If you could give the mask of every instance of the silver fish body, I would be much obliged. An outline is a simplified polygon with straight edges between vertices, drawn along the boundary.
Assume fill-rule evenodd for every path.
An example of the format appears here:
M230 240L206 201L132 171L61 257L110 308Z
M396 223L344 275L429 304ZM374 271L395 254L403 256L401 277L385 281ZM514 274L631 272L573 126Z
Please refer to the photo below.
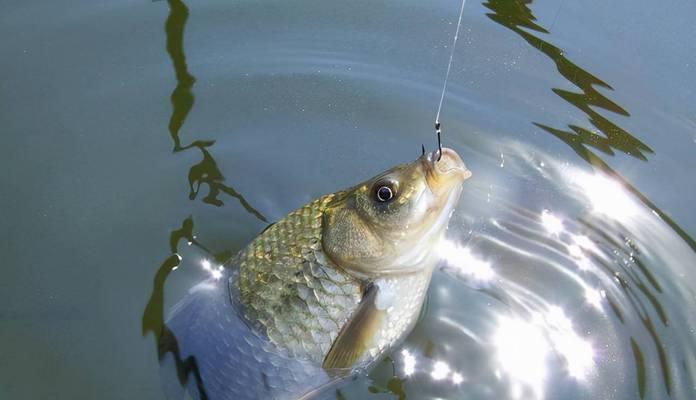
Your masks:
M263 232L239 253L228 267L226 278L201 284L174 309L167 324L172 349L170 359L179 368L178 375L195 397L211 399L294 399L309 395L322 396L323 390L358 369L367 369L406 337L416 323L438 258L435 251L461 192L461 183L471 175L457 154L445 148L441 155L434 151L411 163L397 166L352 188L322 197L289 214Z
M340 381L341 376L332 376L317 363L291 356L286 350L279 348L250 326L239 310L240 305L230 295L230 288L225 279L211 279L194 287L186 298L175 306L167 323L167 337L163 338L163 344L168 350L161 362L161 376L167 398L171 400L186 399L186 393L195 399L223 400L296 399L314 392L313 398L335 398L321 391L322 387L330 387L332 383ZM236 274L232 273L231 279L236 279Z

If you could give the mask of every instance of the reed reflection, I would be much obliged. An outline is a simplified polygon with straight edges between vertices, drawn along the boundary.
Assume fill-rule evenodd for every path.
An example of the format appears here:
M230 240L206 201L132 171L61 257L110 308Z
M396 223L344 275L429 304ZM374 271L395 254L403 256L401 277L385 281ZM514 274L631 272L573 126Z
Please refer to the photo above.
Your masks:
M207 399L206 391L199 373L195 357L189 357L182 359L176 339L169 330L164 322L165 317L164 310L164 291L166 281L172 272L176 270L182 261L178 248L181 239L186 239L186 243L195 246L208 253L208 249L197 241L193 232L193 221L190 217L183 220L181 228L170 232L170 247L171 255L165 259L158 269L153 280L153 289L142 316L141 328L143 337L150 332L155 338L158 358L161 363L165 356L170 355L174 358L177 377L183 388L193 378L202 400Z
M589 173L578 170L567 170L566 175L567 183L577 191L577 196L586 198L592 209L590 214L580 220L588 235L572 235L572 242L569 246L569 253L578 259L578 267L587 272L603 272L624 294L623 298L627 300L651 341L655 350L664 389L668 395L672 389L672 366L663 340L655 324L655 320L664 328L669 327L669 319L665 308L660 299L663 290L657 278L643 261L641 247L629 237L631 231L639 225L646 226L638 222L642 219L640 212L644 211L624 187L600 173ZM612 310L621 323L626 323L615 299L604 290L585 287L586 301L596 307L601 307L602 302L606 299ZM637 380L641 397L645 396L647 375L643 361L644 352L639 341L630 336L631 348L634 354ZM576 254L570 249L577 246ZM602 257L601 253L608 253L606 257ZM594 242L588 236L596 237Z
M613 148L642 160L647 160L645 153L653 153L652 149L627 131L595 111L592 106L624 116L630 115L626 110L598 91L594 86L599 86L609 90L614 90L610 85L578 66L566 57L562 49L529 33L526 29L542 33L550 33L535 22L536 18L528 6L532 0L491 0L483 4L493 12L488 17L518 34L531 45L552 60L563 77L580 89L580 93L557 88L552 89L556 94L585 113L588 117L589 121L599 132L574 125L568 125L569 131L555 129L540 123L535 124L568 144L576 150L580 156L590 161L586 152L590 152L588 146L609 155L614 155Z
M579 173L571 177L583 196L587 197L597 217L607 217L621 224L630 224L630 219L640 210L629 193L642 202L669 225L696 251L696 242L671 219L646 197L598 156L595 150L613 157L615 150L644 161L654 150L600 113L596 109L623 116L631 115L625 109L598 91L596 87L613 90L610 85L577 65L566 57L562 49L537 36L533 32L544 34L550 33L536 22L536 18L529 7L531 0L488 0L483 5L493 12L488 14L489 18L516 33L532 46L554 62L559 73L581 91L575 92L558 88L552 89L558 96L587 115L591 129L570 124L562 130L539 122L532 122L538 127L567 143L580 157L605 173L589 174ZM603 265L604 272L615 278L638 315L650 337L657 353L664 389L669 396L671 389L671 370L662 341L653 323L649 309L657 314L664 327L669 322L657 295L662 291L646 266L635 268L643 274L637 274L632 266L641 263L638 256L631 252L626 256L627 261L619 274L612 265ZM631 337L631 345L636 361L635 365L640 397L644 397L646 392L646 375L643 352L638 341ZM586 240L578 239L568 247L569 254L579 260L580 269L586 271L590 269L583 251L590 248ZM550 213L544 212L541 217L542 223L550 233L559 234L564 228ZM607 295L602 289L586 288L586 301L598 308ZM621 249L623 244L607 232L588 220L587 227L593 229L593 233L614 244L614 249ZM607 298L609 304L619 320L624 324L624 318L614 300ZM604 264L598 259L592 259L599 264Z
M647 162L646 154L654 153L652 149L627 131L593 109L594 107L623 116L631 116L625 109L598 91L594 86L599 86L609 90L614 90L610 85L577 65L566 57L562 49L534 35L527 30L548 35L548 30L536 23L536 18L529 7L533 0L488 0L482 4L493 12L487 15L490 19L518 34L533 47L553 61L561 75L582 91L578 93L552 87L554 93L586 114L595 131L575 125L568 125L566 129L558 129L539 122L533 124L565 142L584 160L603 171L656 213L664 221L696 252L696 241L665 213L629 182L614 170L591 149L595 149L607 155L613 156L615 149Z
M196 79L189 71L184 50L184 35L185 27L189 14L189 9L182 0L167 0L170 12L165 23L166 41L166 48L174 68L177 84L171 95L172 112L168 126L169 132L174 144L174 153L198 148L202 156L202 160L190 168L188 176L189 188L189 198L193 200L199 195L202 184L208 187L208 194L201 201L216 206L221 206L225 203L220 199L221 194L225 194L235 199L251 214L263 222L267 222L266 218L257 210L238 192L232 187L225 183L225 178L209 150L216 142L212 140L196 140L187 145L182 146L180 132L195 102L193 90Z
M225 204L220 195L225 194L237 200L245 210L260 220L266 222L266 218L232 187L225 183L225 178L209 150L215 144L215 140L196 140L186 145L181 144L180 132L195 102L193 90L196 78L189 72L184 51L184 30L190 11L182 0L168 0L169 14L165 23L166 41L166 49L172 62L177 83L170 97L172 112L168 126L168 130L174 144L173 153L198 150L202 157L201 161L190 167L188 175L189 190L189 199L196 199L203 185L208 186L208 191L201 201L219 207ZM167 356L173 357L177 377L182 387L186 387L192 379L197 387L200 398L204 400L208 397L199 372L195 357L181 358L176 338L165 324L164 303L165 284L170 275L181 265L182 259L180 255L179 246L183 239L188 246L194 246L203 252L208 257L201 261L201 266L214 278L219 279L222 274L222 264L230 258L232 252L228 250L215 254L196 239L192 216L183 220L180 228L171 232L169 242L171 253L159 267L154 277L152 292L143 312L141 327L143 336L151 333L155 337L160 363Z

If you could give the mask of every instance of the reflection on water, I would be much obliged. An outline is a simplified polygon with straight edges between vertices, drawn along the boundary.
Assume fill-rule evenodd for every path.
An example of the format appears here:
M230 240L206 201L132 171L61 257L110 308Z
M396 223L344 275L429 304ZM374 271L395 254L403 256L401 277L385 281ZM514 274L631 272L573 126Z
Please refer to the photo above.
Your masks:
M408 349L403 349L401 353L402 357L403 371L403 375L407 377L412 375L415 371L416 363L416 359L413 354L409 353Z
M524 389L528 389L532 392L525 397L541 398L543 391L543 384L547 374L548 344L545 339L543 330L535 324L528 324L525 320L505 317L499 320L498 327L493 340L501 369L510 376L513 381L513 385L510 390L513 398L520 398Z
M185 238L188 242L192 243L196 242L193 236L193 222L190 217L184 220L181 228L170 233L170 245L171 255L161 264L156 273L154 279L153 290L144 312L142 320L142 334L152 333L158 339L164 323L164 285L170 273L178 267L181 261L181 258L178 253L178 244L180 240Z
M455 370L444 360L429 360L428 358L417 355L407 348L400 350L400 357L401 371L396 371L397 374L404 377L408 377L417 373L423 375L427 376L434 381L448 381L443 383L458 385L462 384L465 380L463 375L459 372Z
M535 121L538 126L572 147L582 158L596 167L596 173L565 166L549 157L541 161L552 187L567 196L567 203L579 202L584 210L580 215L545 203L538 209L524 209L487 193L483 199L471 194L472 201L504 207L502 212L490 219L488 229L443 242L440 251L446 272L457 278L434 284L432 305L408 342L370 375L367 391L374 394L389 394L401 399L432 396L447 398L467 392L474 398L558 398L558 386L600 395L600 389L592 390L597 381L619 382L630 369L641 399L649 393L671 393L686 379L675 371L677 356L664 338L678 342L671 334L673 317L666 310L662 279L651 272L656 259L643 254L646 244L637 230L647 226L660 231L652 212L666 222L695 250L696 243L642 194L610 168L593 150L612 156L615 149L644 161L652 151L648 146L598 112L593 107L627 117L629 113L594 87L611 88L608 84L570 61L561 49L529 32L549 33L537 23L527 1L486 1L490 19L514 31L555 63L559 73L580 89L580 93L554 88L557 95L586 114L593 130L572 125L560 130ZM169 0L170 13L165 24L168 52L175 70L177 84L171 95L172 112L168 127L175 153L197 149L203 160L189 168L190 199L196 199L203 185L209 189L202 202L220 207L223 193L235 199L251 214L263 222L267 219L227 183L211 152L215 140L196 140L184 146L179 134L194 104L195 77L188 71L183 43L184 31L189 11L181 0ZM182 264L179 245L183 242L200 250L200 267L214 278L221 277L221 265L231 257L231 251L214 254L195 238L192 216L170 235L170 255L160 266L155 276L153 290L142 319L142 334L152 333L157 339L159 357L173 353L181 385L194 378L204 399L206 395L193 357L181 360L176 343L164 323L164 286L170 274ZM500 153L500 168L524 160L528 149ZM458 313L475 303L484 300L487 307L475 314L486 321L479 324ZM363 398L363 394L351 395L351 385L336 391L335 398ZM478 297L463 299L461 282ZM616 343L587 327L616 335ZM654 387L658 379L664 392ZM432 329L436 334L417 332ZM603 323L588 324L584 319Z
M189 15L189 11L187 7L183 2L175 0L168 1L170 12L165 23L166 39L166 49L169 55L173 65L177 84L171 95L171 102L173 110L169 123L168 128L174 144L174 152L182 150L179 136L179 132L185 121L188 114L191 110L195 101L192 89L195 82L195 77L189 73L183 46L183 39L185 25Z
M43 398L162 399L157 359L177 360L173 385L197 386L204 399L213 386L203 387L195 358L173 339L165 325L167 309L203 278L218 276L220 266L273 215L278 216L323 192L333 191L410 154L431 135L431 111L440 91L459 0L325 2L156 0L140 2L74 1L69 8L49 0L8 2L0 15L2 88L3 174L2 213L4 270L0 283L1 399ZM447 143L462 155L475 174L466 187L441 252L445 263L435 272L427 304L412 335L381 364L326 396L333 399L510 399L514 397L574 400L693 399L696 373L696 243L666 213L693 227L694 212L690 203L696 123L693 111L693 24L696 2L602 2L486 0L467 3L448 95ZM640 185L621 176L612 169L640 177ZM559 7L566 17L552 23ZM655 193L655 204L641 192Z
M190 198L195 199L199 192L202 184L207 184L209 191L202 201L219 207L224 204L219 198L220 193L225 193L238 200L246 210L260 220L265 222L266 218L245 200L245 198L230 186L224 184L225 179L207 148L214 146L215 140L197 140L185 146L181 146L180 131L195 101L192 90L196 78L189 72L184 51L184 32L189 13L188 7L181 0L167 0L170 11L165 23L166 41L166 49L172 61L177 83L171 95L172 112L168 128L174 144L174 153L195 148L201 152L203 160L190 168L188 176L190 188ZM215 255L204 245L197 240L193 232L194 225L192 217L187 217L182 223L182 227L170 234L170 246L171 254L160 267L155 277L154 290L143 317L143 334L150 332L158 336L163 324L163 286L170 272L176 269L181 261L178 246L181 239L186 239L188 245L194 245L221 263L227 261L231 254L226 252ZM204 259L202 266L213 275L219 274L219 268L211 268L210 261Z
M545 34L549 32L536 23L536 19L528 5L532 3L532 0L494 0L485 2L484 6L495 12L488 15L492 20L512 30L518 34L532 46L550 58L556 65L558 71L570 82L582 90L579 94L554 87L553 92L588 115L589 122L605 136L600 135L595 131L573 125L568 125L569 131L555 129L539 123L535 124L568 144L581 156L589 161L591 152L586 146L592 147L606 154L613 155L612 148L646 161L645 153L653 153L652 149L629 133L597 112L591 107L595 107L624 116L631 115L620 106L598 91L594 86L597 85L609 90L614 90L611 86L585 70L579 67L565 56L563 50L529 33L526 29Z
M488 1L483 4L494 13L488 14L489 18L515 32L532 46L554 62L560 74L582 91L578 93L556 88L552 89L554 93L586 114L593 130L570 124L567 130L554 128L539 122L533 123L568 144L577 154L604 172L592 174L580 172L567 178L581 190L579 194L587 199L593 214L620 221L621 230L629 230L634 223L633 217L640 211L638 205L632 200L631 195L635 196L666 222L696 251L696 244L690 236L627 181L612 169L592 151L590 147L608 155L613 155L613 148L642 160L647 160L645 154L654 152L648 146L594 109L599 109L625 116L630 115L626 110L598 91L595 85L613 91L610 85L578 66L565 56L563 50L529 32L545 34L549 32L536 23L536 19L529 7L530 0ZM660 373L666 393L670 395L672 388L672 373L665 347L655 326L648 308L655 312L663 326L669 326L665 311L656 294L661 292L660 286L647 268L643 265L637 252L629 252L620 267L620 272L615 271L613 267L600 262L624 291L634 310L640 315L640 319L650 338L658 355ZM641 397L645 396L646 375L641 347L635 337L629 337L635 360L636 373ZM589 240L582 236L567 247L570 255L577 259L581 270L588 271L591 262L583 256L583 250L589 250ZM541 216L541 222L550 234L559 235L563 232L563 221L545 209ZM594 226L588 219L585 226L593 231L596 235L620 248L622 243L608 233L614 230ZM585 291L587 301L597 307L607 292L587 287ZM624 320L614 301L609 300L618 319ZM630 238L626 237L623 244L632 243Z
M586 114L590 122L598 132L574 125L568 125L569 130L558 129L538 122L532 123L565 142L584 160L604 171L627 189L666 222L696 251L696 241L638 190L616 172L591 150L587 146L594 148L608 155L614 155L613 148L644 161L647 160L645 153L653 153L653 150L641 141L593 109L595 107L624 116L630 115L626 110L598 91L594 86L597 85L609 90L614 90L611 86L575 64L565 56L563 50L530 33L526 29L545 34L550 32L535 22L536 18L529 7L533 0L494 0L485 2L483 5L495 13L487 14L490 19L518 34L533 47L551 59L562 76L583 91L578 93L556 88L552 89L554 93ZM600 131L604 136L598 134Z
M170 233L170 246L171 254L160 266L155 274L152 293L143 313L141 326L143 336L151 333L155 338L158 357L160 362L167 353L171 353L175 360L177 376L182 386L186 385L189 379L193 378L199 391L202 400L207 400L206 392L201 379L195 359L191 356L185 359L181 358L176 340L164 323L165 316L164 303L165 284L171 273L177 269L182 260L178 250L179 241L186 238L187 244L196 246L207 252L206 248L197 241L193 233L193 222L190 217L183 221L181 228Z
M189 196L192 200L196 198L202 185L208 185L208 194L202 199L206 203L221 207L224 203L219 197L223 193L238 200L245 209L261 221L267 222L266 218L247 201L243 196L230 186L225 184L225 179L208 149L214 145L215 140L196 140L185 146L181 146L180 131L195 102L195 98L192 90L195 82L195 77L189 72L184 51L184 31L189 12L188 8L184 2L179 0L168 0L170 12L165 24L165 30L167 35L166 48L174 67L177 84L171 95L172 113L168 128L174 144L174 153L194 148L199 150L203 158L198 164L192 166L189 171L188 178L190 190Z
M690 283L674 280L674 276L687 276L682 267L695 263L694 253L659 217L659 213L646 207L632 192L600 169L588 170L539 154L538 150L519 147L505 158L523 175L538 170L538 163L527 153L532 151L545 160L544 171L535 182L543 196L528 200L531 210L490 194L489 190L467 192L471 214L484 215L487 207L497 206L487 222L460 238L446 241L440 250L448 272L477 294L462 298L462 287L435 282L428 313L400 354L400 365L395 374L415 396L453 397L455 393L466 393L473 398L550 398L601 397L614 390L607 398L682 398L690 389L689 360L696 355L692 337ZM444 381L453 381L455 370L461 387L445 389ZM485 304L481 310L470 309L477 300ZM435 352L423 344L425 340L434 344ZM571 390L579 394L570 396L562 390ZM480 349L481 354L472 356L472 349ZM535 210L535 200L541 202Z
M470 249L464 246L461 246L449 240L445 240L439 245L438 252L444 263L449 267L453 269L456 274L460 274L465 276L469 276L477 280L484 281L489 281L494 278L495 273L490 263L484 260L480 257L474 255Z
M646 223L653 216L645 209L640 207L625 189L605 175L568 168L559 168L560 174L576 199L585 199L590 213L579 220L580 225L555 215L550 210L542 210L539 221L549 235L562 244L582 275L566 270L561 271L569 275L583 289L585 301L599 311L603 310L602 304L607 301L610 309L622 324L628 324L626 312L630 312L642 326L652 344L651 349L657 353L657 364L650 367L658 369L665 392L669 395L672 391L673 369L676 354L668 355L664 341L671 323L660 296L663 291L658 279L644 262L641 249L643 245L631 237L640 233L635 229L650 229L654 223ZM508 322L510 332L524 332L525 354L518 351L516 355L528 361L536 359L531 354L546 354L539 349L526 353L535 342L541 346L541 336L548 335L551 346L566 359L569 376L583 377L594 366L592 347L570 331L571 324L561 309L551 307L551 313L541 319L537 313L531 321L546 321L547 325L542 330L540 325L523 327L524 321ZM640 395L645 396L648 378L644 358L646 342L637 338L642 335L632 327L625 339L629 343L635 358L635 372ZM523 375L523 380L535 388L530 382L543 380L543 369L529 368L521 370L523 374L532 374L533 378ZM521 235L530 236L531 232L519 226L509 225L503 228ZM507 359L504 363L512 376L519 373L514 367L515 359ZM598 279L603 288L592 287L586 282ZM523 347L521 342L508 348ZM655 326L655 316L660 326ZM540 398L538 389L533 390Z
M557 235L563 231L563 223L561 219L554 215L548 210L544 209L541 214L541 222L544 227L549 234Z
M203 270L209 273L211 278L216 281L221 279L223 275L222 271L224 271L224 267L221 265L213 266L208 259L203 259L201 262L201 266Z
M202 185L208 185L208 192L202 202L220 207L224 204L220 197L223 193L238 200L245 210L260 220L266 222L266 218L232 187L225 184L225 179L209 150L216 142L212 140L196 140L189 144L181 146L180 131L196 100L192 91L196 78L189 72L184 51L184 32L189 11L185 3L179 0L167 0L170 11L165 23L166 39L166 49L171 59L174 69L177 83L171 95L172 112L168 127L174 146L174 153L198 148L203 159L189 168L188 179L190 190L189 197L192 201L199 193ZM202 400L208 398L197 368L195 357L181 359L175 337L169 331L164 322L164 288L169 275L178 268L182 260L178 247L181 240L186 239L187 245L196 247L214 259L214 266L208 258L201 260L201 267L215 279L222 278L222 264L230 258L232 252L224 251L218 254L214 254L195 238L193 218L189 217L184 220L180 229L173 231L170 235L170 247L171 255L161 264L156 273L152 293L143 313L142 324L142 335L152 333L155 337L160 361L168 352L174 356L178 378L183 388L193 376Z
M594 174L578 174L568 178L574 180L575 184L582 188L592 208L592 212L603 215L607 217L613 217L619 220L623 220L634 215L639 211L638 206L625 189L617 182L602 174L596 173Z

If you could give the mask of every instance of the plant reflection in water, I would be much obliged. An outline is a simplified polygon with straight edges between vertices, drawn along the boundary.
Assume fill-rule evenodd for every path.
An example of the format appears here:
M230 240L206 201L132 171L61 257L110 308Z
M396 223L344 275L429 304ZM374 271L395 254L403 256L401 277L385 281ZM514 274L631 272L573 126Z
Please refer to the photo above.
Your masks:
M646 345L650 340L658 356L658 366L665 392L671 393L672 371L669 358L658 332L668 326L668 317L660 301L661 285L641 260L639 247L628 237L645 206L667 223L695 250L696 244L681 228L598 156L595 150L612 157L615 150L645 161L652 149L592 107L626 117L630 113L596 89L595 85L611 90L610 85L571 62L561 49L531 33L548 33L536 20L529 6L530 0L492 1L483 4L492 11L491 19L516 33L555 63L560 74L580 89L580 93L554 88L554 93L586 114L592 130L572 124L561 130L538 122L534 124L567 144L583 159L596 168L594 172L548 164L548 170L561 171L555 178L566 183L577 199L584 199L588 207L586 216L577 220L564 217L565 210L545 209L524 212L529 226L537 223L539 230L501 220L492 222L495 227L543 244L557 256L569 257L576 270L561 270L582 289L583 301L596 313L614 315L620 324L630 324L634 312L648 335L649 340L632 336L625 338L634 356L636 377L641 397L645 397L648 381ZM541 298L526 288L504 279L494 255L482 252L466 243L452 240L444 242L440 250L447 271L498 298L519 306L508 314L494 315L495 325L484 335L467 332L478 343L489 347L495 359L497 377L509 383L510 396L518 398L543 398L552 358L560 360L565 375L584 385L599 370L604 356L591 336L577 330L565 309ZM174 67L177 83L171 95L172 112L168 127L175 153L187 151L200 153L202 160L189 168L189 199L196 200L203 186L209 187L202 202L218 207L223 205L223 194L235 199L243 208L260 221L267 222L265 217L226 181L211 152L215 140L197 140L182 146L180 132L195 102L193 91L195 79L188 69L182 40L189 10L182 0L169 0L169 15L165 24L167 51ZM220 276L220 267L232 254L231 250L215 253L195 238L193 217L188 217L170 235L170 254L157 270L152 294L143 314L142 335L152 333L157 340L159 357L169 352L174 354L181 384L193 379L198 383L202 398L207 397L193 358L179 359L175 338L168 336L164 320L164 285L171 272L182 263L179 245L183 242L199 250L201 267L213 277ZM424 378L454 387L470 384L469 376L447 359L434 357L420 349L406 347L393 354L393 375L383 384L374 384L368 389L374 393L391 393L402 399L407 397L405 386L411 379ZM441 315L439 322L467 331L457 321ZM501 155L501 167L510 161Z

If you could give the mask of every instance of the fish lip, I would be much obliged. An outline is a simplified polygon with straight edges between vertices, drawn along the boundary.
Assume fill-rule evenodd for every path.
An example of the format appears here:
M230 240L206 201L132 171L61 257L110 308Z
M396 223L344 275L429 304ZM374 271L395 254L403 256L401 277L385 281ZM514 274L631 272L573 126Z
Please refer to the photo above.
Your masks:
M456 184L460 184L472 175L471 171L467 169L463 161L455 150L444 147L441 152L437 150L424 154L421 158L426 174L427 180L429 185L432 189L436 189L441 186L450 186Z

